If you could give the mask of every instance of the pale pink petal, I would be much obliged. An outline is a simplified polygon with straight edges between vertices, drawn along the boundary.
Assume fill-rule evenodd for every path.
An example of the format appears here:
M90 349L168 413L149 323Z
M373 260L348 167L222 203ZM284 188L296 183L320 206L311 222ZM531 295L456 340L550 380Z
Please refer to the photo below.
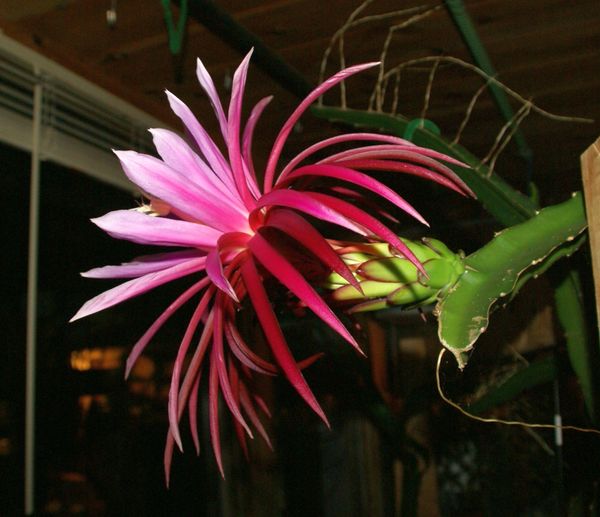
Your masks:
M81 273L81 276L88 278L108 279L111 278L136 278L140 276L165 269L175 265L203 255L196 250L189 250L187 251L163 253L138 257L130 262L117 265L111 265L95 268Z
M158 216L152 216L133 210L116 210L91 220L95 224L114 238L127 240L141 244L169 246L195 247L205 250L209 250L215 247L219 237L222 235L222 231L205 225Z
M246 219L243 215L224 206L220 203L218 198L213 197L202 187L193 183L187 178L157 158L132 151L115 151L128 178L151 196L157 198L182 211L198 221L205 223L219 230L228 231L245 228Z
M217 146L193 114L187 105L170 92L166 91L169 103L172 110L181 120L206 160L217 176L231 189L235 188L230 167Z
M199 83L206 93L210 101L214 111L217 116L223 137L223 138L227 139L227 120L218 94L211 77L201 60L197 58L197 65L196 72Z
M251 209L254 205L254 200L248 188L246 175L242 162L242 157L240 145L241 117L243 96L249 63L252 53L252 49L245 57L235 72L232 83L232 89L228 115L228 136L226 140L229 154L229 158L238 192L247 207Z
M193 259L158 272L151 273L128 281L104 292L97 296L87 301L71 319L73 321L95 313L142 294L163 284L190 274L203 270L205 265L205 257Z
M229 201L240 213L245 213L244 207L237 193L229 188L199 156L195 151L191 149L187 142L175 133L165 129L150 129L156 149L165 163L198 185L212 195L220 196Z

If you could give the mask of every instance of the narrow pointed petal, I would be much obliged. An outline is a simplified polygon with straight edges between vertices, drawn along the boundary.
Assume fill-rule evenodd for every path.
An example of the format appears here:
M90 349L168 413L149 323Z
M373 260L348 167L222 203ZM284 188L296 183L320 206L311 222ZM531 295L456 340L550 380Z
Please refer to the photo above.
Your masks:
M262 328L275 358L289 381L299 394L320 418L329 426L327 418L299 369L289 349L270 303L252 257L248 257L241 267L242 276Z
M258 261L275 277L311 309L314 313L354 347L359 353L364 354L353 337L325 302L295 268L274 248L258 232L248 243L249 248Z
M261 99L254 107L248 119L243 133L242 144L242 151L243 159L248 168L249 174L252 180L251 185L251 189L257 199L260 195L252 157L252 146L254 131L257 123L265 108L272 99L272 95L268 97Z
M223 315L221 305L224 299L221 295L217 295L218 299L215 309L214 329L213 346L211 356L211 369L216 368L223 397L231 413L234 417L244 429L250 438L254 437L243 417L230 385L223 350Z
M201 370L199 370L193 384L188 401L188 415L190 432L197 456L200 454L200 444L198 428L198 404L199 386L201 378Z
M178 424L179 419L178 404L179 386L181 373L189 346L201 320L205 313L213 295L214 289L209 289L203 296L197 306L189 322L179 347L177 355L174 363L168 400L168 413L170 429L174 439L180 450L183 450Z
M201 152L215 174L232 190L235 188L231 171L229 165L214 142L193 114L187 105L170 92L166 91L169 103L172 110L181 120L192 137Z
M345 160L335 163L348 167L365 170L376 170L392 172L398 172L415 176L437 183L462 195L469 196L473 195L472 191L467 187L461 183L454 181L446 176L427 168L410 163L402 162L396 162L389 160L376 160L359 159L355 160Z
M134 210L116 210L91 220L95 224L114 238L122 239L142 244L165 246L177 246L194 247L207 250L214 247L222 232L216 229L204 225L162 217L151 216Z
M240 384L239 375L237 369L233 366L232 361L228 361L228 370L231 388L235 398L236 404L240 405ZM238 421L234 419L234 429L246 460L249 461L249 453L246 436L244 429Z
M346 142L371 141L407 146L415 146L410 142L398 137L374 133L350 133L348 134L338 135L318 142L303 151L296 156L285 166L280 175L276 184L278 184L286 178L288 173L292 172L295 167L308 157L325 148L331 146Z
M270 214L266 225L276 228L289 235L313 253L316 257L360 291L360 286L352 273L348 267L315 228L299 215L292 211L283 209L279 209Z
M245 86L249 61L252 54L252 49L245 57L235 72L233 77L231 97L228 115L228 135L226 140L229 154L229 158L238 192L247 207L251 209L254 205L254 199L250 193L247 182L246 172L242 163L242 156L240 144L241 118L243 95Z
M206 93L208 97L219 122L223 138L227 139L227 120L218 94L211 77L201 60L197 58L197 65L196 72L199 83Z
M322 194L310 192L310 196L335 210L344 216L357 222L369 230L380 239L386 241L394 248L410 261L426 276L427 275L422 265L418 260L410 249L388 228L379 221L365 212L346 202L336 198Z
M216 249L211 252L207 257L206 269L208 275L216 286L231 297L234 301L239 302L239 298L232 286L228 277L229 274L234 274L235 270L234 265L238 263L242 258L240 254L245 248L250 235L240 232L231 232L222 235L218 240ZM230 257L231 262L229 267L230 272L225 274L222 261L225 255ZM231 258L233 253L233 260Z
M264 186L264 192L268 193L272 188L275 177L275 171L284 145L295 124L301 116L317 98L342 81L351 76L366 69L372 68L380 63L367 63L347 68L337 73L325 81L311 92L300 104L284 124L274 142L265 171Z
M165 163L188 178L196 184L201 185L210 193L221 196L229 201L235 209L243 211L243 205L236 191L231 191L207 164L191 148L187 142L174 132L164 129L150 129L154 144L158 152Z
M231 321L226 321L224 327L225 335L231 351L240 362L249 368L265 375L273 376L277 374L277 368L271 363L265 360L253 352L243 339Z
M190 274L200 271L204 269L205 259L202 257L187 261L161 271L148 274L128 281L104 292L97 296L87 301L71 319L70 321L74 321L81 318L95 313L137 296L163 284Z
M206 261L206 271L208 276L217 287L237 302L240 302L234 290L224 272L219 250L215 249L208 254Z
M363 227L357 224L353 221L327 206L305 192L301 192L290 190L273 190L259 199L257 202L257 209L270 206L281 206L295 209L322 220L328 222L341 226L366 237L367 233ZM253 219L256 213L256 211L250 215L250 223L253 224Z
M163 161L148 155L141 154L133 151L115 151L128 178L150 195L158 198L184 213L219 230L228 231L243 229L245 224L245 217L224 207L219 201L213 197L202 187L193 183L187 178L167 165Z
M207 286L209 282L209 278L204 278L189 288L174 301L167 308L154 322L144 334L136 343L133 347L126 361L125 378L127 379L133 366L139 357L143 352L148 343L172 315L184 304L192 297Z
M221 448L219 424L219 401L218 399L219 395L218 391L219 383L218 372L215 364L211 364L209 376L209 424L211 441L214 455L218 468L222 478L225 479L224 468L223 468Z
M258 416L250 398L247 390L243 383L240 386L240 401L245 412L248 416L250 420L261 436L269 448L273 451L273 447L270 439L263 425Z
M138 257L130 262L117 265L111 265L95 268L81 273L81 276L88 278L108 279L125 278L136 278L140 276L159 271L189 260L201 256L200 252L193 250L187 250L185 251L163 253Z
M368 175L356 171L351 168L333 165L310 165L298 169L290 174L282 185L283 186L297 178L308 176L320 176L333 178L348 182L362 187L371 191L386 199L425 225L429 226L425 220L413 207L394 191Z

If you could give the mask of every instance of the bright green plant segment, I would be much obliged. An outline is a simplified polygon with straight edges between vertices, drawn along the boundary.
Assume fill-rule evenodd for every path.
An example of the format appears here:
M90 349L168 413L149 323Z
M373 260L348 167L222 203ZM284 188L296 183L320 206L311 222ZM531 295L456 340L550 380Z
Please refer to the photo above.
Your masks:
M465 365L465 352L469 351L482 332L487 329L491 306L499 299L509 295L519 284L519 279L528 273L531 268L548 267L558 259L575 251L570 243L581 242L577 237L587 228L582 194L575 194L572 198L561 204L546 208L536 214L532 219L503 231L482 248L465 259L466 271L438 304L438 335L442 344L455 355L461 368Z

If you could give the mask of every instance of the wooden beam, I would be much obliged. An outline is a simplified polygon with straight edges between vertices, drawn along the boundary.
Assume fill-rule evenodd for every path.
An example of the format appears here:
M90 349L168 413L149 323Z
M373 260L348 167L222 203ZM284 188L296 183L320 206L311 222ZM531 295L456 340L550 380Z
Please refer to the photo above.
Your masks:
M595 289L596 307L598 321L600 326L600 136L581 156L581 166L589 233Z

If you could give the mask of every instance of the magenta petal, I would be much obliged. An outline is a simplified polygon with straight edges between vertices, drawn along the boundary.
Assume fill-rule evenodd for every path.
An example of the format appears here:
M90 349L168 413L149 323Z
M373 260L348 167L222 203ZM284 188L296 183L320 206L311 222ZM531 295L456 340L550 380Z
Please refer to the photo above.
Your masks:
M265 171L264 186L264 192L267 193L271 190L275 174L275 170L284 145L295 124L301 116L315 100L337 84L349 77L359 72L377 65L378 63L367 63L347 68L337 73L325 81L311 92L300 104L284 124L274 142Z
M204 257L192 259L164 270L148 274L126 282L106 291L95 297L87 301L71 319L70 321L74 321L83 317L90 315L139 295L163 284L181 277L203 270L205 261Z
M176 246L195 247L207 250L214 247L222 232L211 227L195 223L144 214L135 210L116 210L97 218L92 219L93 223L115 238L128 240L137 243L164 246Z
M154 322L150 327L132 348L126 362L125 378L127 378L133 366L149 342L171 316L185 303L193 296L205 287L209 282L209 278L204 278L189 288L174 301L167 308Z
M242 146L242 151L243 159L247 166L252 181L251 186L251 190L255 192L255 196L258 198L260 193L257 184L255 172L252 157L252 144L254 131L257 123L261 115L265 108L272 99L272 95L260 100L254 107L248 119L243 133Z
M270 439L263 425L258 416L250 398L247 390L244 384L240 384L240 401L244 410L248 416L250 420L261 436L264 440L268 447L273 451L273 447Z
M243 417L230 385L223 350L223 320L222 311L218 300L215 310L213 346L211 356L211 368L216 368L218 373L220 387L225 401L231 413L238 422L244 429L248 435L252 438L253 436L251 431ZM222 304L223 298L218 296Z
M355 222L303 192L276 189L261 197L257 202L257 208L272 206L281 206L295 209L322 220L341 226L361 235L366 236L367 234L362 227ZM252 224L254 218L259 210L251 213L250 220Z
M236 405L240 405L240 382L238 372L230 360L228 363L228 370L232 392L235 398ZM249 454L246 437L244 429L238 421L234 419L234 429L246 460L249 460Z
M457 181L435 171L412 163L400 162L388 160L379 160L358 159L354 160L344 160L337 163L344 166L366 170L376 170L392 172L398 172L413 175L437 183L463 195L474 196L473 192L461 181Z
M188 404L188 413L190 432L197 455L200 455L200 444L198 428L198 395L201 376L201 370L199 370L193 384L190 394Z
M312 192L308 195L337 211L344 216L357 222L372 232L377 237L389 243L392 247L397 249L403 256L411 262L425 275L427 275L422 265L409 248L388 228L379 221L367 213L348 203L334 197L322 194Z
M354 348L362 354L359 345L331 309L296 269L274 248L258 232L248 243L249 248L258 261L276 278L301 300L320 318L342 337L348 341Z
M265 290L253 260L250 256L241 266L242 276L262 328L275 358L292 385L313 411L329 426L327 418L299 369L289 349L271 306Z
M206 261L206 270L207 274L213 283L215 285L225 293L237 302L240 302L234 290L224 272L219 250L215 249L208 254Z
M299 215L290 210L282 209L272 211L266 223L269 226L274 227L289 235L300 243L310 251L320 260L352 285L359 291L363 292L358 282L348 267L317 230Z
M318 142L303 151L293 158L283 169L278 179L277 184L284 180L289 173L300 163L306 158L327 147L341 143L348 142L366 141L387 142L385 143L407 146L415 146L411 142L394 136L372 133L350 133L348 134L338 135Z
M332 165L310 165L300 168L288 175L287 180L283 182L282 186L295 179L301 177L313 175L333 178L352 183L372 191L391 202L410 215L425 225L429 226L425 220L413 207L394 191L368 175L359 172L347 167Z
M199 324L207 309L208 305L212 298L213 290L211 289L204 294L194 312L189 322L179 347L177 355L174 363L168 401L168 413L170 429L174 439L181 451L183 448L178 426L179 417L178 406L178 401L180 377L189 346Z
M219 425L219 394L218 390L219 384L218 372L215 364L211 364L209 376L209 424L211 440L213 451L218 468L223 479L225 478L222 460Z
M252 351L245 342L235 327L230 321L226 321L224 327L225 335L229 344L230 349L234 356L244 365L253 370L266 375L276 375L277 371L276 367L269 362L263 359Z

